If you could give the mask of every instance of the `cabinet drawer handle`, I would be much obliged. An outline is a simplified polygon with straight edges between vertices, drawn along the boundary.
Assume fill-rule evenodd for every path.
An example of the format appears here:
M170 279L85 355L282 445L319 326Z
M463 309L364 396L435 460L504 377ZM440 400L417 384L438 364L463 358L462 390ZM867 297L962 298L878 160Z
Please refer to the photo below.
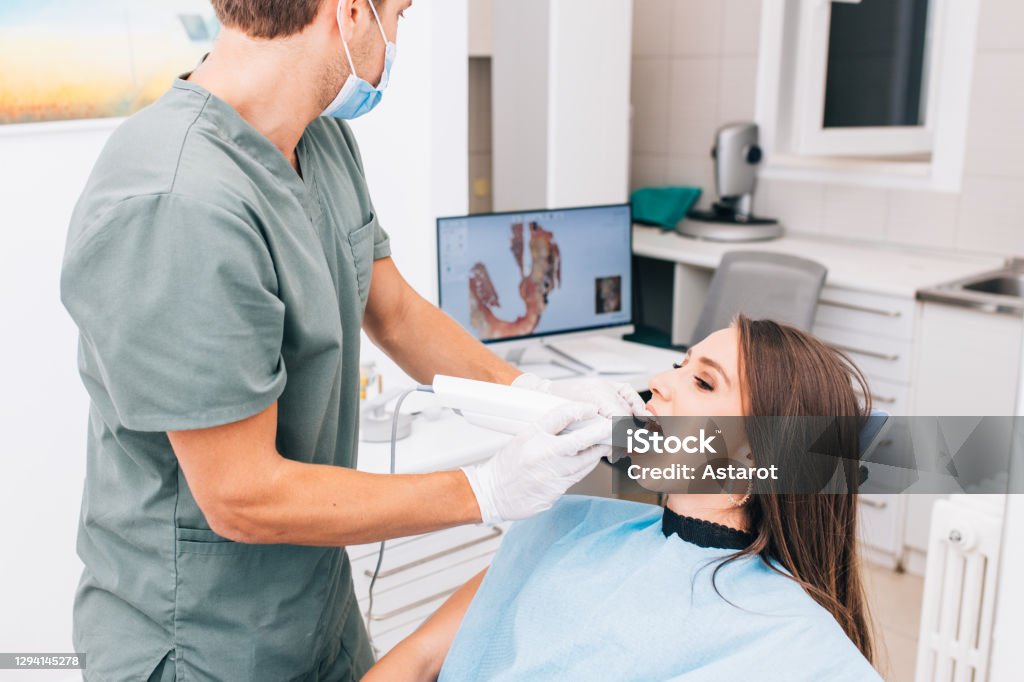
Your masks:
M871 393L871 398L873 403L885 404L889 405L897 403L898 399L893 397L889 397L881 396ZM856 389L855 392L859 398L863 398L863 393Z
M866 350L840 344L830 343L829 345L837 350L875 358L887 361L895 361L899 359L899 354L888 354L875 351Z
M436 593L407 604L388 612L381 614L375 614L371 616L371 620L376 621L383 621L395 617L419 607L430 603L452 594L458 590L461 585Z
M495 527L487 535L414 560L385 571L381 571L378 575L378 579L390 577L405 571L458 552L501 536L503 532L501 528ZM368 569L364 571L365 577L373 578L373 571Z
M849 310L893 318L897 318L902 316L902 312L864 306L826 299L819 299L819 305L825 305Z
M437 575L445 573L457 567L483 559L493 558L499 548L493 548L467 558L459 560L451 564L443 564L439 567L426 573L417 576L401 582L395 583L374 592L378 596L383 595L409 586Z
M861 497L863 498L859 498L859 502L864 505L871 508L878 509L884 509L888 507L887 502L870 499Z

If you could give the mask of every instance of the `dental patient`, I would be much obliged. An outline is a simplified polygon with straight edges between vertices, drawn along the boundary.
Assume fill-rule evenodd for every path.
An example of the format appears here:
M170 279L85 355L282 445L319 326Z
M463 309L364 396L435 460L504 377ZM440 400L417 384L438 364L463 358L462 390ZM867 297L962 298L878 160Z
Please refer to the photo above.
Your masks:
M683 680L687 682L719 682L742 679L847 682L881 679L871 665L873 653L856 543L857 494L791 494L753 484L730 494L669 494L666 506L569 495L548 511L511 527L491 566L457 591L425 624L381 659L364 680ZM740 318L692 348L680 365L651 379L649 411L658 416L865 416L870 409L857 395L869 395L864 377L846 357L802 331L769 321ZM857 430L843 428L841 419L837 441L844 457L858 458ZM746 428L752 460L773 448L768 436ZM844 490L856 490L852 472Z

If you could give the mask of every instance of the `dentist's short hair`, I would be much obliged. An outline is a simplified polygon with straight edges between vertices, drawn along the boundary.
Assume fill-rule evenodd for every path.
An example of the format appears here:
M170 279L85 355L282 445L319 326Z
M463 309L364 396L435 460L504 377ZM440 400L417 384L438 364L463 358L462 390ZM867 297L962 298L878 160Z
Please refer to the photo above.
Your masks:
M251 37L264 39L283 38L300 32L313 22L323 2L330 2L334 0L210 0L219 20L224 25L242 31Z

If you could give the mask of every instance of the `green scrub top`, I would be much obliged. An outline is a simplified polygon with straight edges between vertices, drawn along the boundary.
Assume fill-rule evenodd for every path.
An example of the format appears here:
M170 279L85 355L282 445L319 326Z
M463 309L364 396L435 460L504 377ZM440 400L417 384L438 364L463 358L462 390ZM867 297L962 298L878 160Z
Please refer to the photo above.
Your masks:
M212 532L181 471L165 432L206 428L245 419L279 401L277 451L296 461L344 467L356 466L360 330L375 260L390 255L388 236L375 218L354 136L344 122L320 117L308 126L297 146L302 178L277 149L224 102L197 85L179 78L160 100L120 125L102 152L73 215L63 265L60 295L80 331L79 368L91 400L86 473L77 548L85 567L74 605L74 645L87 654L86 680L145 680L152 674L176 680L295 680L358 679L374 661L353 592L349 561L343 548L237 544Z

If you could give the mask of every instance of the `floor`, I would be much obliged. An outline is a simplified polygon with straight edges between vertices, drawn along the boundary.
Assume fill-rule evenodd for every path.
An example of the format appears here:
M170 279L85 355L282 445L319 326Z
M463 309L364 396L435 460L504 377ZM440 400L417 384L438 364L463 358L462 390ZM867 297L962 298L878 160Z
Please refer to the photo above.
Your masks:
M917 640L923 589L923 577L902 573L872 564L866 564L864 573L869 606L875 625L876 648L878 652L878 668L887 682L913 682L917 651Z

